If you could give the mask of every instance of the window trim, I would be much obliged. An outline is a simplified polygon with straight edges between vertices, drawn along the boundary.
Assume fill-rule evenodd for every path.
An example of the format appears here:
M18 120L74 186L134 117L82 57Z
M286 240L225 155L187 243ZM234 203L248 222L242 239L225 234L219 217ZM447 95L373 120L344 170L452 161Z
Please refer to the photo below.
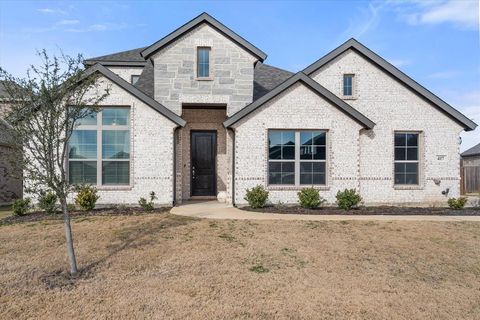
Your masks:
M424 178L423 176L424 172L423 168L424 158L424 136L423 131L419 130L394 130L392 136L392 154L393 159L392 166L392 182L394 190L420 190L424 188ZM418 140L417 147L418 153L417 160L395 160L395 134L418 134L417 142ZM417 184L395 184L395 163L417 163Z
M70 145L67 149L68 151L66 155L66 170L67 182L69 179L70 161L82 162L83 161L95 161L97 165L96 172L97 175L96 184L92 184L99 190L108 190L117 189L128 190L133 187L133 167L132 163L133 143L132 126L133 116L132 112L133 108L127 105L109 105L100 107L101 110L97 113L97 125L80 125L75 127L73 131L78 130L85 130L96 131L97 135L97 155L96 159L69 159L69 153ZM130 150L128 159L103 159L102 147L103 131L129 131L129 142ZM129 180L128 184L112 184L104 185L102 173L103 165L105 161L116 162L129 162ZM103 125L103 110L110 108L125 108L129 109L129 125Z
M201 45L202 46L197 46L195 52L195 79L199 81L211 81L213 80L213 76L212 71L213 70L212 65L213 50L211 46L207 46ZM208 65L209 76L207 77L203 77L199 76L199 68L198 53L199 49L209 49L209 67Z
M344 73L342 77L341 89L341 93L342 99L347 100L353 100L357 99L357 85L356 81L357 77L355 73ZM350 95L345 95L344 92L344 85L345 77L348 77L346 76L351 76L352 78L352 94Z
M265 150L266 158L265 184L269 190L286 190L284 189L298 190L307 187L313 187L320 190L330 190L330 180L329 176L330 168L330 134L328 129L308 128L266 128ZM269 131L294 131L295 137L295 159L277 159L269 160ZM325 146L325 160L317 160L300 159L300 149L301 145L300 134L303 131L320 131L325 132L325 137L326 141ZM325 163L325 184L300 184L300 162L321 162ZM269 184L269 175L270 161L275 162L294 162L294 184Z

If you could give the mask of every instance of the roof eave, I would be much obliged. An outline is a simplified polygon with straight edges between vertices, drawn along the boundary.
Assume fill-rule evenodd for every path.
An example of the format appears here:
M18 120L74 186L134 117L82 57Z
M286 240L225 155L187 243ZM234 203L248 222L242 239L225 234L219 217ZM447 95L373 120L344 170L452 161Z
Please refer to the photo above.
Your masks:
M161 104L157 101L148 96L140 90L128 82L121 78L103 65L97 63L85 71L85 78L96 72L98 72L137 98L157 111L171 121L180 126L183 127L186 125L186 121L170 110Z
M109 66L128 67L143 67L145 66L147 62L145 61L122 61L102 60L84 60L84 65L88 66L92 66L98 63L104 66Z
M261 106L274 98L293 85L298 82L302 82L324 98L339 108L343 112L361 125L366 129L372 129L375 125L375 123L339 98L315 81L302 72L298 72L266 94L250 104L227 119L223 123L226 128L230 127Z

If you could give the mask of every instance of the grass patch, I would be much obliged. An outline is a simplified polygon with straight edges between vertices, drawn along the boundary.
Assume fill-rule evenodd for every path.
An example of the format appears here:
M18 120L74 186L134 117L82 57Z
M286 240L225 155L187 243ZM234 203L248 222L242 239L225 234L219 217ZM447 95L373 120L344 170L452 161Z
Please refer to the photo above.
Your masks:
M256 273L266 273L270 271L270 270L262 265L255 265L250 268L249 267L249 271Z

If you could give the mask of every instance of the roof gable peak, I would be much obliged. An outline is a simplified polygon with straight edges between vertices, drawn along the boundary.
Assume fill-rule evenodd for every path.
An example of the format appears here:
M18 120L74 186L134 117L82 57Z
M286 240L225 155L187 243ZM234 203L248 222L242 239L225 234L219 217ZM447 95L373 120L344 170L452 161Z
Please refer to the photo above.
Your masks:
M383 71L394 78L420 97L430 103L458 123L463 126L466 131L474 130L478 125L474 122L414 80L387 61L354 38L351 38L335 49L331 51L315 62L304 69L303 72L309 76L331 61L333 60L346 51L351 49L358 53Z
M262 51L252 44L237 34L217 20L207 13L205 11L199 15L158 41L141 51L141 56L147 59L156 52L169 44L173 42L186 33L192 30L202 24L206 23L225 36L250 53L262 62L266 59L267 55Z

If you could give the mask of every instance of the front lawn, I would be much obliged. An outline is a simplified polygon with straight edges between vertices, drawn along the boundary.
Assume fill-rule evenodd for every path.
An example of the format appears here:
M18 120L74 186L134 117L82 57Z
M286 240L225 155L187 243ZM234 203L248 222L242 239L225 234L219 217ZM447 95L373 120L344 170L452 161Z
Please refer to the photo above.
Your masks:
M478 319L480 312L480 224L472 222L374 222L252 221L202 220L177 216L166 213L152 214L113 216L76 216L73 220L73 229L79 266L83 271L78 279L71 279L63 272L68 268L62 220L43 220L0 226L0 319L49 318L80 318L234 319Z

